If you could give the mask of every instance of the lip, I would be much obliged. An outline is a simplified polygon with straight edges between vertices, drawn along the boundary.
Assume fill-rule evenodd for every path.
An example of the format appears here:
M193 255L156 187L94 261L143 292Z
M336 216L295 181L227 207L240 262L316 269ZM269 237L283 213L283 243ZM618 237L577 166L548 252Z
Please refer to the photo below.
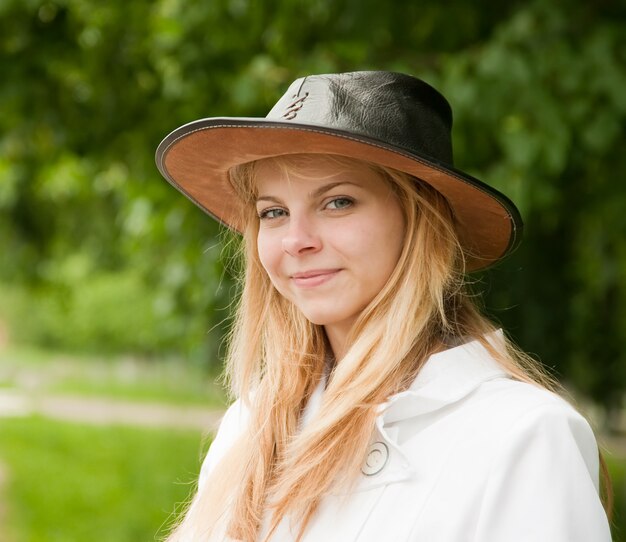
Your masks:
M313 287L318 286L334 278L341 270L340 268L335 268L333 269L322 269L310 270L303 272L292 274L290 277L295 285L302 288Z

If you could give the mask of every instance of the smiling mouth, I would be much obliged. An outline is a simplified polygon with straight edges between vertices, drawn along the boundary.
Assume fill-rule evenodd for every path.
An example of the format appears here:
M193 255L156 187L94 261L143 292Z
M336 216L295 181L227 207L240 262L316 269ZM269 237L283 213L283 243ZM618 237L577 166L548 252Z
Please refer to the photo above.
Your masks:
M342 269L324 269L322 270L314 270L291 275L291 278L294 284L299 287L313 287L318 286L334 278Z

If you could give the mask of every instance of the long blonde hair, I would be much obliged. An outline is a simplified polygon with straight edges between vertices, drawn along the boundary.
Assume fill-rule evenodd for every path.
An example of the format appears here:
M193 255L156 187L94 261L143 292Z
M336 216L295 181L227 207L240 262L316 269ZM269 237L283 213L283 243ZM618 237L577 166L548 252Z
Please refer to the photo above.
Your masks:
M370 164L394 190L405 216L406 230L401 256L386 285L364 310L353 327L346 356L332 366L319 412L303 429L298 424L305 405L324 374L330 352L322 327L313 324L275 290L261 265L256 245L258 218L254 209L256 164L250 162L231 171L231 181L245 203L246 215L242 217L245 258L242 288L229 345L226 370L233 395L241 400L250 414L249 425L195 497L184 519L170 536L169 541L223 540L227 537L246 542L256 541L263 518L270 513L270 534L287 514L300 525L300 536L329 489L354 483L371 437L379 405L411 383L428 357L452 340L478 339L514 378L554 390L558 386L537 363L509 344L500 351L483 337L496 329L480 312L466 290L463 250L458 241L453 214L445 199L430 186L402 172ZM309 160L331 160L339 168L351 167L355 161L340 156L294 155L269 159L287 171L294 171Z

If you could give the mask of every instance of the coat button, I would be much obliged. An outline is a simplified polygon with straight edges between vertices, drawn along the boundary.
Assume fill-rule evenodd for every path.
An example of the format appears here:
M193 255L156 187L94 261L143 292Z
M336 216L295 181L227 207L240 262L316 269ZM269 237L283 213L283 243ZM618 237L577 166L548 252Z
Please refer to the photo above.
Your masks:
M387 462L389 457L389 451L386 444L382 442L376 442L369 447L366 458L361 468L362 473L367 476L372 476L379 473L383 469Z

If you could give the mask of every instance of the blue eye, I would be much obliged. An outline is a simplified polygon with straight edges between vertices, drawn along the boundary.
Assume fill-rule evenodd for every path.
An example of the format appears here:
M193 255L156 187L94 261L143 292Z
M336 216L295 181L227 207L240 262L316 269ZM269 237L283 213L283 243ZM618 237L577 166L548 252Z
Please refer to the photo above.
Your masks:
M353 200L349 198L343 197L339 197L341 198L336 198L331 201L327 204L327 208L336 209L343 209L349 207L353 204Z
M258 215L261 220L266 219L273 219L280 218L287 215L286 210L279 208L269 208L271 209L266 209L258 213Z

